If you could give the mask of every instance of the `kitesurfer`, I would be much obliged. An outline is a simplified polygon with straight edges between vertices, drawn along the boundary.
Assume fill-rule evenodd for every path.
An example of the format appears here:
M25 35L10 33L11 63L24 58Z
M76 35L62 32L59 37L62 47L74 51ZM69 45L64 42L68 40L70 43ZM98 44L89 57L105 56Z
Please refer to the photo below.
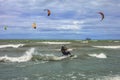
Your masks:
M64 45L62 46L61 47L61 51L64 56L68 56L68 55L72 56L70 52L69 52L67 47Z

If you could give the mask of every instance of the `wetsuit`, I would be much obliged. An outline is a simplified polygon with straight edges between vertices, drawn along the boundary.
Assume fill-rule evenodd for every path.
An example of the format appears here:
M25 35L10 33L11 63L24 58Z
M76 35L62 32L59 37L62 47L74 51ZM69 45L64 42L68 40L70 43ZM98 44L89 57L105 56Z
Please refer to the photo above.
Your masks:
M61 47L61 53L62 51L63 55L68 56L66 55L71 55L71 54L68 50L67 52L67 48L64 46Z

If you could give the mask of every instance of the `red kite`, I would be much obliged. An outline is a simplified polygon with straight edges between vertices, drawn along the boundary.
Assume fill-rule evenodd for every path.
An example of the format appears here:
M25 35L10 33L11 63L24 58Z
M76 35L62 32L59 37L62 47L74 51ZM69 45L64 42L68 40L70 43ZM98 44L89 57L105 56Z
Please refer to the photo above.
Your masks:
M104 19L104 13L102 12L98 12L98 14L100 14L102 18L101 21Z
M48 14L49 17L51 13L52 12L48 9L47 9L43 10L46 11L47 10Z

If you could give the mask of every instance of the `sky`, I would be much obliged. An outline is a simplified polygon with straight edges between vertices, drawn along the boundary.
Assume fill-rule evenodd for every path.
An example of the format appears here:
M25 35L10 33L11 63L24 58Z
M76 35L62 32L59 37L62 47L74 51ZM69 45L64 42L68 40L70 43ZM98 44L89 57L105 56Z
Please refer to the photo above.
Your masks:
M120 40L120 0L72 0L0 0L0 39L54 39L81 40L81 39L84 40L87 38L95 39L100 40ZM105 17L101 22L101 15L97 13L99 12L103 12L105 16ZM49 16L47 16L47 11L43 10L45 9L49 9L51 11L51 15ZM32 28L32 24L35 22L37 24L37 28L36 29ZM4 29L4 26L7 26L7 30Z

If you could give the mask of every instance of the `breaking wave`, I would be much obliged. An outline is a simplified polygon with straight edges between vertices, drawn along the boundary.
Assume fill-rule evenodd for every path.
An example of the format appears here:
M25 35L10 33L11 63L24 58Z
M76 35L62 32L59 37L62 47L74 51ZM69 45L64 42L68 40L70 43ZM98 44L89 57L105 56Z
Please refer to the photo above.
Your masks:
M116 76L110 75L112 76L103 76L99 78L95 79L96 78L91 78L87 80L120 80L120 76L118 75L114 75Z
M38 54L40 55L35 54L35 48L30 48L32 49L27 50L24 55L23 55L19 57L10 57L6 55L1 57L0 58L0 62L21 62L34 61L40 61L38 60L45 61L51 61L62 60L68 58L69 58L71 57L69 56L62 56L58 57L60 56L56 56L52 54ZM73 57L70 58L76 58L78 56L73 56Z
M24 46L26 44L8 44L4 45L0 45L0 48L8 48L6 47L18 48Z
M101 54L88 54L89 56L99 58L107 58L107 56L103 53L99 53Z
M112 49L120 49L120 46L94 46L92 47L101 48Z
M38 60L51 61L56 61L65 59L70 58L70 59L74 58L78 58L77 57L76 55L71 56L73 57L69 56L56 56L52 54L44 54L46 55L40 54L42 55L34 55L31 60L36 61L34 60Z
M35 49L33 48L29 49L28 51L26 51L24 55L20 57L9 57L6 55L2 57L0 57L0 62L26 62L30 60L31 60L32 56L33 52L34 54Z
M36 43L48 44L70 44L72 42L38 42Z

